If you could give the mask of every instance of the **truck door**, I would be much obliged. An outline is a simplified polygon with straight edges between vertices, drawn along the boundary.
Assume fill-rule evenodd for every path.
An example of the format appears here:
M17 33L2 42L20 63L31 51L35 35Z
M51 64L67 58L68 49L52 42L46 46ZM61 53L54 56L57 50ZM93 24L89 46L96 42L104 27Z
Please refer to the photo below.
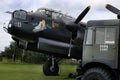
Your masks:
M117 38L117 30L115 26L103 26L105 27L101 26L102 27L98 26L94 26L96 27L90 27L89 26L88 31L86 35L86 39L85 44L83 48L84 49L86 50L83 50L84 54L83 52L84 57L84 61L87 61L85 60L86 58L88 63L88 61L97 62L98 62L106 64L114 68L117 67L116 58L117 60L117 40L116 42Z

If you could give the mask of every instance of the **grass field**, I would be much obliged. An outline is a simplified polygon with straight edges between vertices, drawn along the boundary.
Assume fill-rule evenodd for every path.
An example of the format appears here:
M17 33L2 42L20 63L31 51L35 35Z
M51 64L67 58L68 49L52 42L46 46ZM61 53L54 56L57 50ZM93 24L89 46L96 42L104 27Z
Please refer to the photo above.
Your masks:
M69 79L67 78L69 73L75 73L76 69L76 65L71 65L65 64L67 65L63 64L65 65L60 65L60 69L59 76L45 76L42 71L42 65L40 64L41 65L37 64L20 64L16 63L18 64L6 63L7 64L3 63L0 63L0 80L76 80L74 79Z

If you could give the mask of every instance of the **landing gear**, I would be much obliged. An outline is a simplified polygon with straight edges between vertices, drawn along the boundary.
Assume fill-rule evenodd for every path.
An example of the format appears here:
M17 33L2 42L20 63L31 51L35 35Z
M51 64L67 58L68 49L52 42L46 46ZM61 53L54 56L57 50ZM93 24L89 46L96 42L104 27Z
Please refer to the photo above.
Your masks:
M43 66L43 73L47 76L58 76L59 69L58 64L53 57L52 58L45 62Z

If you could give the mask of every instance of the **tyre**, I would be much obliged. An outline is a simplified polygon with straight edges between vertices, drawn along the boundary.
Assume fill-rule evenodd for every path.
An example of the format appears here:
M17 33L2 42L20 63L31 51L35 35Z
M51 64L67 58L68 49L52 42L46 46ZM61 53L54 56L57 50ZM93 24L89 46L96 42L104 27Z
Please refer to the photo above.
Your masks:
M82 80L114 80L110 72L105 69L97 67L93 67L95 68L91 68L86 71L83 75L81 79Z
M58 63L55 62L53 67L52 65L52 61L48 61L44 63L43 68L43 73L47 76L57 76L59 71Z

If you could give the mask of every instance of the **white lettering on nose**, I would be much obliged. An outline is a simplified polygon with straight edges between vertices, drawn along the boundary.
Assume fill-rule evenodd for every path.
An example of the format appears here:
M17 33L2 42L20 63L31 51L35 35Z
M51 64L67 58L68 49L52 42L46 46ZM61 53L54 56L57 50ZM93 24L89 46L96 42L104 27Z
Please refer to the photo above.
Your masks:
M21 27L21 22L16 22L15 21L14 26L19 27Z
M21 22L19 22L17 23L18 27L21 27Z

